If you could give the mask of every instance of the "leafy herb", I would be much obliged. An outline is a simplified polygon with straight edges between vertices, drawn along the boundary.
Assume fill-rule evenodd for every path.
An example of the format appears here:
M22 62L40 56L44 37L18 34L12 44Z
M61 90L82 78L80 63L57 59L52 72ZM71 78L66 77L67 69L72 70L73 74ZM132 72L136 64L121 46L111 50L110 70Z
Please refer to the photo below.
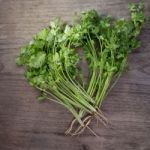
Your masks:
M72 127L77 119L80 125L72 134L75 135L80 133L87 127L90 122L92 117L97 117L105 125L108 121L100 110L100 108L107 94L120 76L127 64L128 54L134 49L140 46L139 42L136 38L139 34L145 20L144 13L144 5L140 3L138 4L130 4L129 9L132 17L128 20L122 19L113 20L110 16L99 16L95 10L89 10L81 13L79 21L71 25L64 24L61 20L57 19L50 23L50 25L42 30L36 35L34 36L32 41L21 49L21 54L16 60L17 65L24 65L26 69L25 75L30 84L40 90L41 94L38 99L39 100L48 99L56 102L64 106L72 113L75 118L67 132L68 133L72 133ZM77 67L80 62L80 56L77 51L79 47L83 52L88 64L89 74L88 82L83 86L83 72Z

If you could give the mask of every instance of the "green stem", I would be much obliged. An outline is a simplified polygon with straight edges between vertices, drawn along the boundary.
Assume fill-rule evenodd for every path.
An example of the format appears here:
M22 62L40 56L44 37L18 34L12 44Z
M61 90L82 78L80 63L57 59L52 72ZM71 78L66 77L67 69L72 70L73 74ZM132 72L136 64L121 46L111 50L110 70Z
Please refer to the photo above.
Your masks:
M89 102L94 103L95 103L93 99L89 96L86 94L87 93L83 91L82 88L81 88L77 85L76 84L71 78L72 77L68 76L71 81L72 82L70 82L63 72L62 70L63 76L65 78L64 80L60 74L60 76L63 80L65 83L67 80L67 87L69 84L69 88L73 88L73 92L75 90L81 93ZM69 74L68 73L68 75L69 75Z
M80 117L77 112L71 104L69 103L68 98L65 98L67 97L60 95L62 94L58 94L58 92L56 92L53 90L52 89L53 94L47 91L46 90L39 87L35 87L41 91L46 93L50 95L56 99L59 100L57 101L61 103L59 104L61 104L67 108L73 115L78 121L81 125L81 126L85 126L84 125Z
M87 88L87 92L91 97L92 95L92 93L93 83L95 79L96 74L93 68L93 71L91 79L89 83L88 90Z
M78 97L66 88L66 86L62 86L62 84L59 89L59 91L63 93L65 95L72 101L74 102L72 103L76 103L73 105L77 105L75 106L81 109L83 109L88 112L91 113L91 110L89 110L89 107L93 107L88 104L88 106L84 101L82 97ZM63 91L62 89L63 87Z
M112 78L112 72L108 74L105 80L103 85L99 86L102 87L98 89L100 89L97 93L95 101L95 103L97 107L100 106L101 106L101 104L106 93L109 86L110 82Z

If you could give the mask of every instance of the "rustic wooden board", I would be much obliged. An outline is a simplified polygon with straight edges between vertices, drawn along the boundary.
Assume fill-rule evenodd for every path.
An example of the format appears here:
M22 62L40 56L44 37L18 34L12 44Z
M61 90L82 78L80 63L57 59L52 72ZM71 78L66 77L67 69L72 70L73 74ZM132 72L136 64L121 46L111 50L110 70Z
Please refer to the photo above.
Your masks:
M150 84L150 21L147 21L140 37L143 46L130 55L129 62L129 69L124 74L108 97L103 106L103 109L107 115L111 122L113 128L97 127L94 121L91 126L99 136L99 138L94 137L89 131L78 137L72 137L64 136L63 132L67 127L71 119L71 115L63 107L51 102L46 102L41 104L36 101L37 91L29 86L23 75L23 69L16 66L14 61L19 52L21 45L29 41L34 34L40 29L45 26L56 16L61 16L65 20L69 20L73 14L87 8L94 8L104 14L110 14L116 17L128 17L127 4L130 2L138 2L135 0L63 0L0 0L0 150L81 150L150 150ZM150 0L144 0L145 6L145 13L147 17L150 17Z

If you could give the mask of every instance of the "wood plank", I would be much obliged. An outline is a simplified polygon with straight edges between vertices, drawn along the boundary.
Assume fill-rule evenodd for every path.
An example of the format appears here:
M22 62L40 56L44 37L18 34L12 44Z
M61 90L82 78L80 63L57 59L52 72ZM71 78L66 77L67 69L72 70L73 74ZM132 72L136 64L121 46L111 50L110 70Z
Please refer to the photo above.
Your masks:
M138 2L135 0L104 0L58 0L60 1L52 0L28 0L24 1L18 0L0 0L0 150L68 150L122 150L149 150L150 144L149 140L150 138L150 74L150 21L147 21L141 34L140 39L142 42L141 48L134 51L129 58L129 68L123 75L117 84L107 97L102 108L111 122L112 127L106 128L101 125L97 126L95 121L92 122L91 127L99 136L99 138L94 137L89 131L78 137L68 137L63 134L71 119L71 115L61 106L52 102L48 102L40 103L36 101L38 91L29 86L23 75L24 70L21 68L16 66L14 61L19 52L20 47L31 39L34 34L41 29L49 24L49 23L54 17L59 16L63 18L64 20L69 21L74 14L74 12L79 12L88 8L94 8L100 13L105 14L109 14L115 17L123 17L128 18L127 4L130 2ZM147 17L150 17L150 0L144 0L145 6L145 13Z

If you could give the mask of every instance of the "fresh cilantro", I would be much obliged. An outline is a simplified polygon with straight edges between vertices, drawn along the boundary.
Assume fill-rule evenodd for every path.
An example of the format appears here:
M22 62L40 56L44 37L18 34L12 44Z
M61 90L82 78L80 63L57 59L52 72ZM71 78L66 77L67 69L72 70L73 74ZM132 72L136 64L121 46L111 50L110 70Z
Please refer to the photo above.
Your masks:
M72 113L75 118L72 123L67 133L71 133L71 131L76 119L81 126L74 131L74 135L81 133L88 125L93 116L100 118L102 123L106 124L107 120L100 110L100 108L107 94L119 78L127 64L128 54L141 45L137 38L145 21L143 2L138 4L129 4L129 10L131 14L131 18L127 20L123 18L114 20L111 16L99 16L95 10L88 10L81 13L78 21L71 25L63 23L60 19L56 19L48 26L35 35L30 43L21 48L21 55L16 60L17 65L24 65L26 68L25 76L31 85L35 87L41 91L41 94L38 99L40 101L46 99L54 101L64 106ZM83 53L82 57L87 61L89 72L88 80L85 84L84 74L80 67L78 67L80 63L81 57L77 51L80 49Z

